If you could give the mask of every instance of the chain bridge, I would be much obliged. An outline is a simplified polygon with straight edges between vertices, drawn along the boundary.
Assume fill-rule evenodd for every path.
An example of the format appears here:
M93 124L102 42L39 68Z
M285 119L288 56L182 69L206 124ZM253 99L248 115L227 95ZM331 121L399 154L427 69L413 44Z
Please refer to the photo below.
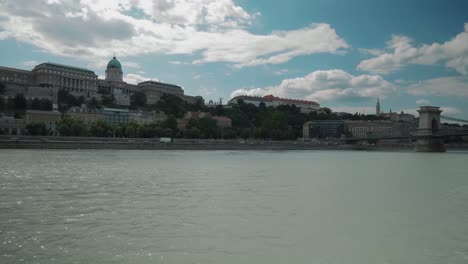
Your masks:
M468 124L468 120L441 115L442 111L439 107L431 106L423 106L418 110L419 114L419 124L416 132L406 136L379 136L355 137L340 139L341 141L345 141L349 143L353 143L363 141L395 140L404 139L409 139L416 140L416 146L415 150L419 152L445 152L444 139L452 137L464 136L468 136L468 129L459 128L442 130L441 127L441 120L462 125Z

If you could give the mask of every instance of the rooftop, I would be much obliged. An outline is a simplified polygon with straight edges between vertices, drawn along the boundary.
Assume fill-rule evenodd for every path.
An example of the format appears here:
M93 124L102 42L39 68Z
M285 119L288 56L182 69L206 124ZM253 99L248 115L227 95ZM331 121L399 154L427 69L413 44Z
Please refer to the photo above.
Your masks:
M138 86L156 85L160 85L169 86L173 88L181 89L183 88L177 85L166 83L161 82L157 81L149 80L150 81L146 81L138 83Z
M95 73L89 69L72 66L62 64L54 63L46 62L48 63L43 63L38 65L34 67L34 70L38 68L45 67L51 67L49 66L55 67L62 68L62 69L78 71L86 72L87 74L91 74L95 75Z
M107 69L113 68L117 69L122 70L122 68L121 63L117 60L115 56L108 62L107 67Z
M8 67L0 66L0 70L3 70L12 71L26 73L30 74L32 73L31 71L19 69L13 68Z
M237 96L231 99L232 100L237 100L239 99L257 101L269 102L278 101L285 102L291 104L299 104L297 103L306 104L320 105L316 102L307 100L296 99L282 98L271 95L267 95L262 97L258 96L254 96L242 95L241 96Z
M103 108L103 111L112 112L121 112L128 113L129 111L128 109L124 109L112 108Z

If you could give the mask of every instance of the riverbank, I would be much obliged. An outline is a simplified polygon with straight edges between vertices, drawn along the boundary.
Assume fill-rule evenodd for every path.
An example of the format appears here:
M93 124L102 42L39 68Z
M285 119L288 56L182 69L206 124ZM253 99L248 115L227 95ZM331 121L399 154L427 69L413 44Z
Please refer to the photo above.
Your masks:
M163 143L156 139L130 138L104 138L82 137L43 137L21 136L16 137L8 136L0 136L0 149L117 149L140 150L374 150L397 151L410 151L414 149L414 144L388 144L366 145L353 145L336 142L306 141L275 141L253 140L214 140L192 139L174 139L174 141L169 143Z

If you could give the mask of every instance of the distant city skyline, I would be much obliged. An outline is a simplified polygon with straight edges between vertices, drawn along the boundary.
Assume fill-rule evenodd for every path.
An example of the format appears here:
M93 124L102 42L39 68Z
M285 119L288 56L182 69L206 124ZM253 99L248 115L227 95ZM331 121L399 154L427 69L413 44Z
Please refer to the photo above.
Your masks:
M45 62L53 62L88 68L103 78L106 63L116 54L122 64L125 82L134 83L152 79L181 85L188 94L203 95L207 101L247 94L261 96L272 94L279 97L312 100L335 111L358 112L372 114L376 111L376 98L380 96L380 109L385 112L391 110L413 113L421 105L439 105L447 116L468 118L468 2L463 0L443 1L376 1L368 0L346 1L292 1L286 2L259 0L220 1L208 0L195 2L187 0L174 2L163 0L72 1L52 0L2 0L0 4L0 65L31 70L35 65Z

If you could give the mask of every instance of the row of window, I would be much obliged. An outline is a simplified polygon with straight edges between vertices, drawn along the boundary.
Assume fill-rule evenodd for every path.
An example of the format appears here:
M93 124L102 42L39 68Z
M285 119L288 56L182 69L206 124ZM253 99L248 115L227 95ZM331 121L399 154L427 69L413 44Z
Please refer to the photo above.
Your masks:
M41 73L54 74L58 74L66 76L82 78L82 79L95 80L98 78L94 76L85 75L63 71L59 71L46 69L40 69L35 71L35 72Z
M8 76L0 76L0 81L9 82L11 82L25 84L29 82L29 80L25 78L20 78Z

